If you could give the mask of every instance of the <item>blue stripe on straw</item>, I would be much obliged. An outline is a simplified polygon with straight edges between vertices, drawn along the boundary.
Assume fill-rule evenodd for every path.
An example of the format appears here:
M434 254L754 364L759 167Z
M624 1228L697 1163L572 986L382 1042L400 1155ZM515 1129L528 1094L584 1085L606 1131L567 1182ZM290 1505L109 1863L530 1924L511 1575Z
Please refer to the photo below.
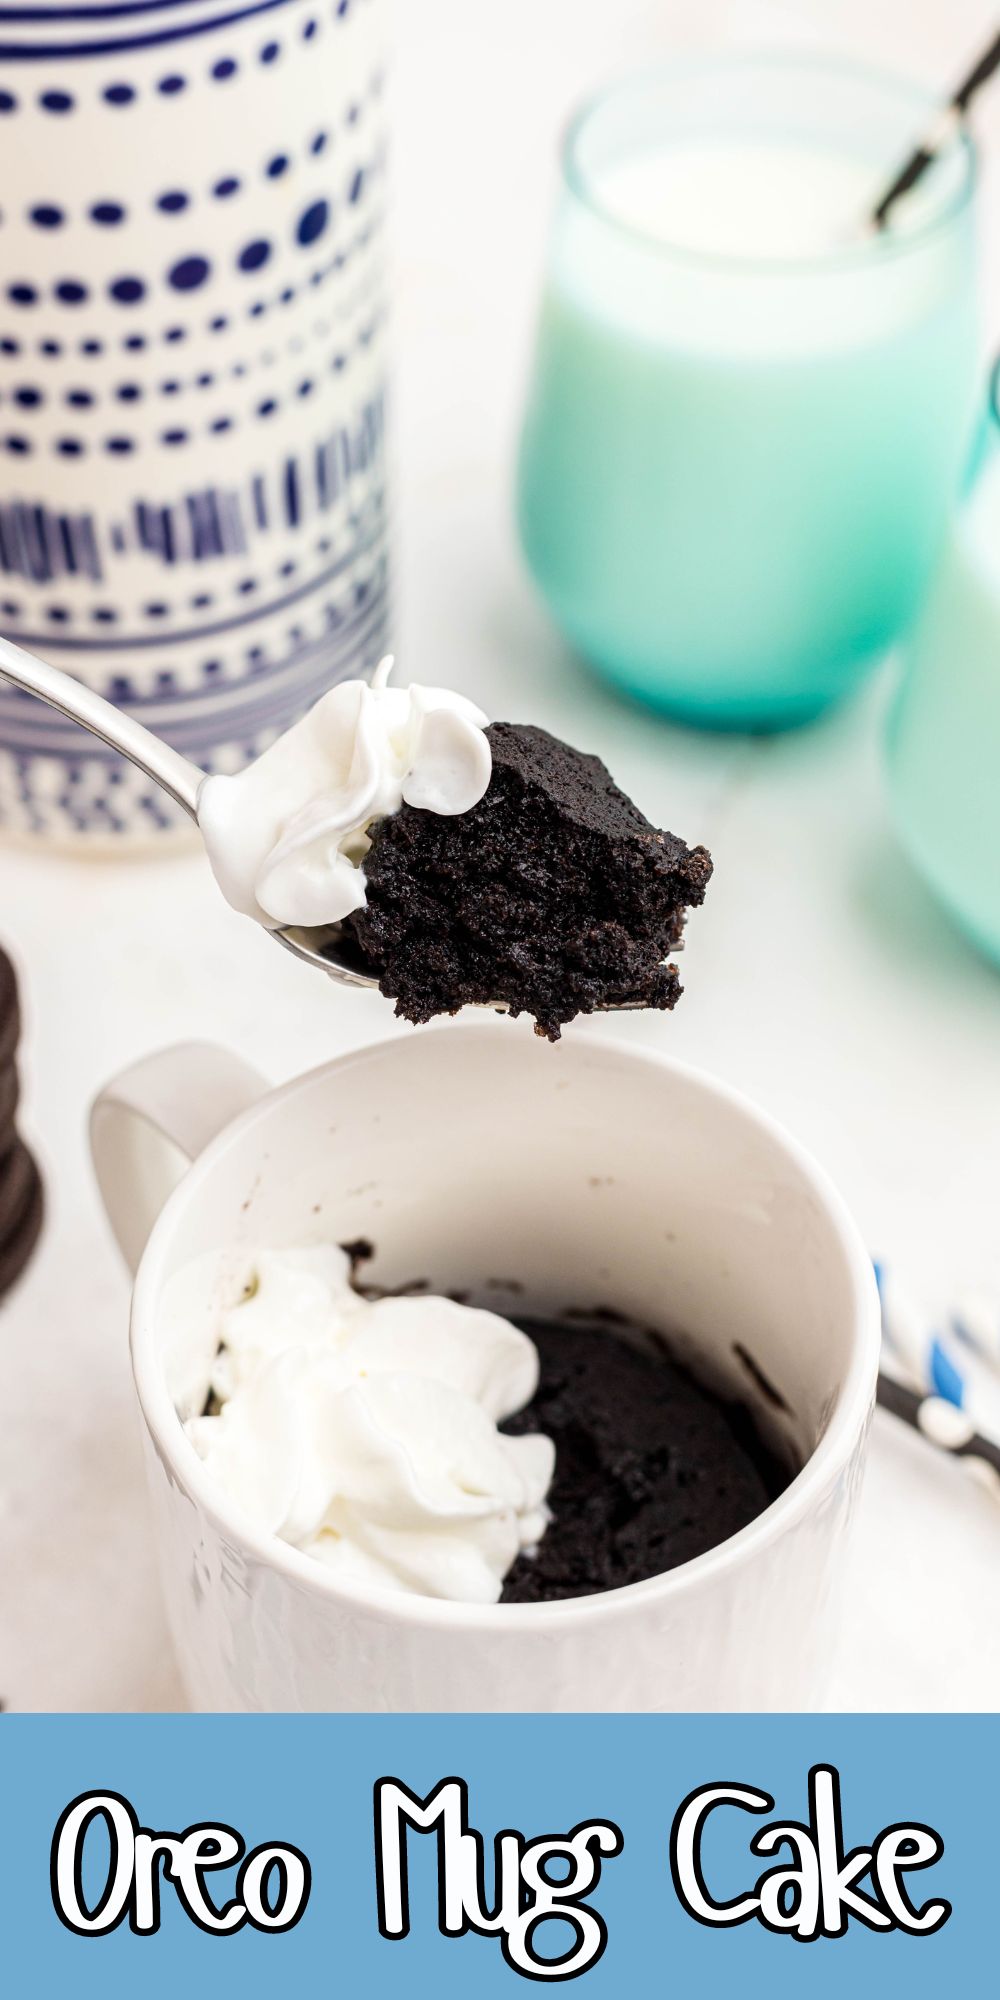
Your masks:
M959 1408L963 1408L965 1396L965 1380L937 1337L931 1340L929 1351L929 1371L932 1391L944 1400Z

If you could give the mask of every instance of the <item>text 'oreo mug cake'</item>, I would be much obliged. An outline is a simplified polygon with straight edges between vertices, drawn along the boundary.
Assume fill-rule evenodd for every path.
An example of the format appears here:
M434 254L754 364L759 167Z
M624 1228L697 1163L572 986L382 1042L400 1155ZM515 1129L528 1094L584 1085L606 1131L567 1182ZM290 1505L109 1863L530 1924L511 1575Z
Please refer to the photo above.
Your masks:
M215 875L232 906L271 928L297 926L321 935L335 926L338 953L349 943L357 964L396 1004L396 1013L416 1023L475 1003L533 1016L539 1033L554 1040L575 1015L619 1007L672 1009L683 989L668 955L679 945L687 909L701 903L713 868L708 852L654 827L614 783L604 765L532 725L493 723L466 698L437 687L390 688L388 658L372 681L341 683L242 775L209 777L199 795L199 820Z

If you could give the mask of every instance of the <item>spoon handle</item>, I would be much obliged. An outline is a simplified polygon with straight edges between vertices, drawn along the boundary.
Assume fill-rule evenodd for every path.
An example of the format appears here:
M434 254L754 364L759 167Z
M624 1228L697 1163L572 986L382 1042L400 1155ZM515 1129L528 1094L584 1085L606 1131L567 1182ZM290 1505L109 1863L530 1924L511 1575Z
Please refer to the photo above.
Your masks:
M0 637L0 678L39 698L129 760L165 792L196 822L198 793L204 778L202 770L118 708L68 675L7 640Z

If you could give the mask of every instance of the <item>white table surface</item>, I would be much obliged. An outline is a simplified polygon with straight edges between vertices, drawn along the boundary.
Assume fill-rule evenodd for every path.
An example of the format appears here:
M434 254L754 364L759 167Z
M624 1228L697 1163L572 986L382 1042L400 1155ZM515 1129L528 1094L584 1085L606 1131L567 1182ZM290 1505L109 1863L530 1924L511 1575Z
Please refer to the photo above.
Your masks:
M686 995L676 1015L604 1023L595 1031L665 1046L727 1078L785 1120L837 1178L871 1243L929 1309L973 1282L1000 1290L1000 981L948 926L894 848L879 782L878 729L885 684L811 732L757 744L696 737L629 709L579 670L550 628L520 568L510 523L510 464L541 257L555 140L568 106L604 75L677 43L730 36L830 42L948 79L994 21L987 0L792 1L727 7L679 0L409 0L397 8L396 115L398 649L408 676L462 685L494 713L544 724L599 752L652 818L712 847L718 872L685 954ZM13 1710L145 1710L182 1705L154 1571L126 1348L127 1283L101 1218L85 1152L84 1118L91 1095L118 1068L158 1045L187 1038L227 1041L275 1080L398 1028L377 998L329 989L220 904L200 855L106 865L5 848L0 928L23 973L26 1130L45 1168L50 1206L43 1245L26 1278L0 1309L0 1695ZM1000 1701L1000 1506L914 1435L878 1418L834 1672L834 1706L877 1709L995 1709Z

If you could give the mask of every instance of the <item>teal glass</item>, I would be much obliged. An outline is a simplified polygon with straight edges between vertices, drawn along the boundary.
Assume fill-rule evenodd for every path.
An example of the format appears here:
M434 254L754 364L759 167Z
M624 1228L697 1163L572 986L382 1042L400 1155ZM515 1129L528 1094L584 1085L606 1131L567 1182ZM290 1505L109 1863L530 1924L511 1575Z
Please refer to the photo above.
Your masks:
M922 874L976 944L1000 965L1000 408L1000 369L994 372L988 408L968 488L956 516L932 590L904 650L904 672L890 716L887 740L887 777L892 815L903 845Z
M864 159L866 188L910 145L931 102L920 90L848 65L791 57L738 56L659 70L613 88L579 113L567 138L518 468L517 517L526 560L557 623L586 660L634 696L700 726L764 730L804 722L851 691L912 617L942 541L973 418L976 344L973 147L961 140L924 195L919 222L893 237L849 229L823 256L762 259L675 248L602 210L602 179L625 163L675 143L794 147L790 173L803 147Z

